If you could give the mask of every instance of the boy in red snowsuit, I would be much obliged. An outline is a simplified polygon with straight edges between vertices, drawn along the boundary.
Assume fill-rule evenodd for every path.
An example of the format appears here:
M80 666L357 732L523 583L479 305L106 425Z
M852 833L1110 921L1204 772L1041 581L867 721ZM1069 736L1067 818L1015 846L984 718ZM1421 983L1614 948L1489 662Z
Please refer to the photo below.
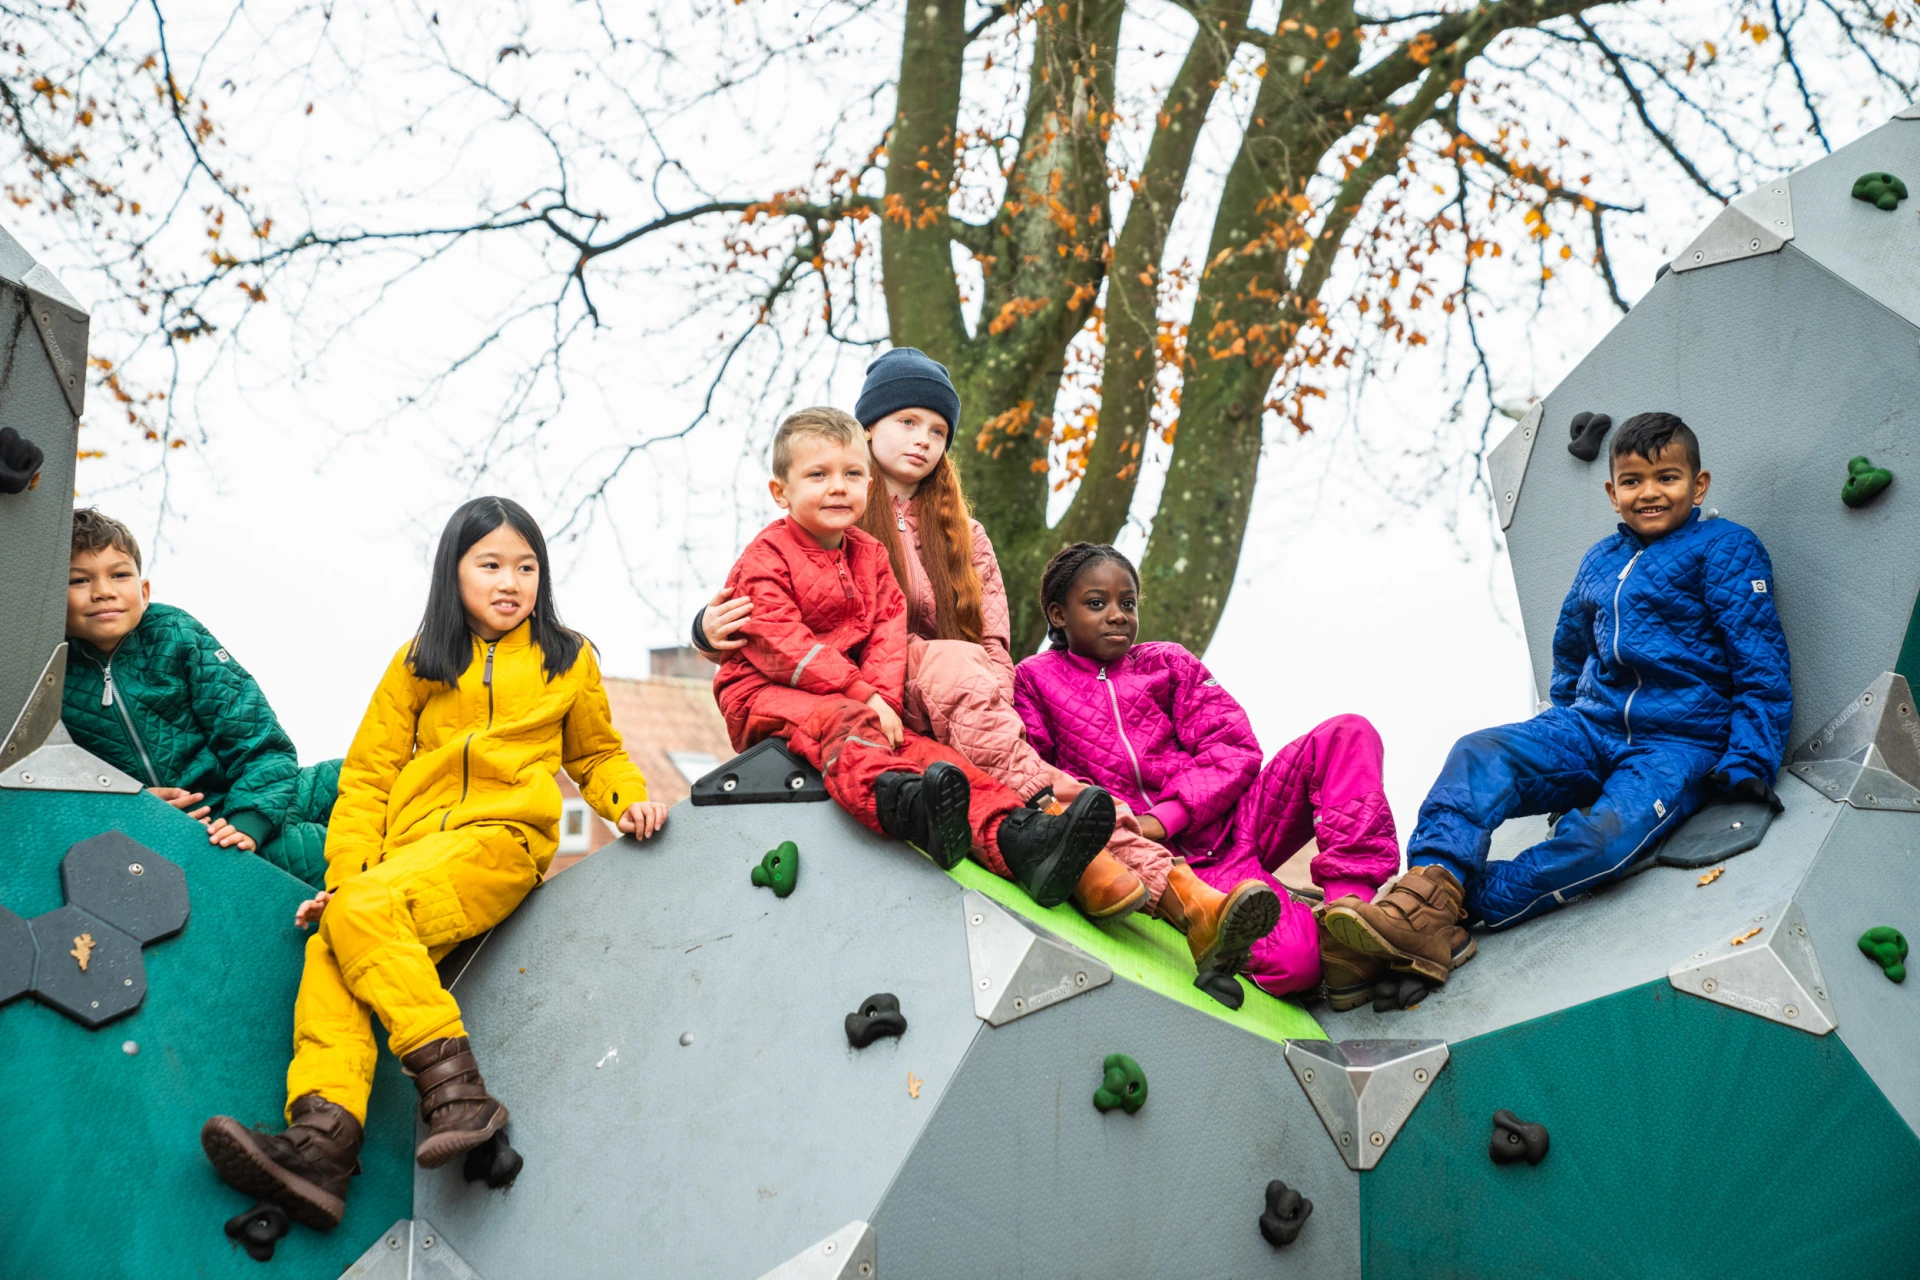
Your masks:
M971 851L996 874L1020 882L1043 906L1064 902L1114 829L1114 802L1103 789L1088 786L1065 812L1055 815L1023 807L1019 797L949 748L905 729L900 720L906 673L906 602L881 543L855 526L865 508L872 473L863 430L851 416L828 407L798 411L783 422L775 437L770 492L787 514L761 532L746 548L727 579L729 593L753 601L748 644L730 654L715 676L715 692L736 751L775 735L822 772L829 795L870 829L908 841L948 869Z

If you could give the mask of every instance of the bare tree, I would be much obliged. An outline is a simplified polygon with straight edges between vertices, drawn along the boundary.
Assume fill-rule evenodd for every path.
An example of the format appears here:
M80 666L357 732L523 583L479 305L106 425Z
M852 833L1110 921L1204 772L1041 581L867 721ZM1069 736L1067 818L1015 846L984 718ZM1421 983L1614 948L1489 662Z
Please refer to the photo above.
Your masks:
M1148 523L1144 600L1150 632L1204 649L1233 585L1268 432L1309 429L1330 384L1379 365L1357 354L1457 342L1455 410L1473 393L1491 416L1495 390L1480 327L1489 272L1545 290L1571 266L1591 270L1623 311L1608 238L1641 210L1635 175L1659 164L1717 201L1826 147L1835 106L1866 93L1905 103L1916 81L1911 4L1786 0L1695 12L1640 0L1402 0L1371 11L1349 0L1283 0L1270 26L1251 24L1251 0L835 1L800 13L706 0L625 16L587 4L566 15L401 11L410 44L381 63L353 53L337 5L262 18L242 5L199 20L191 68L170 25L180 0L139 0L107 14L48 0L0 0L8 32L0 120L17 147L4 188L17 205L49 212L90 245L100 278L128 318L101 348L94 379L137 431L170 446L189 428L172 410L188 343L220 343L270 298L298 308L353 264L378 259L395 279L477 241L523 243L542 265L419 394L488 363L515 370L476 467L539 438L564 404L569 350L605 323L608 291L672 275L693 306L721 337L698 370L698 413L632 439L575 494L574 519L590 518L632 456L704 424L745 380L775 399L804 383L823 351L916 345L952 367L966 407L955 455L1014 592L1016 644L1035 644L1044 625L1030 599L1042 563L1067 540L1112 541L1133 517ZM538 180L437 219L371 191L352 209L316 190L266 200L249 187L221 124L257 108L233 85L204 82L225 61L263 59L333 95L401 96L389 134L511 128L544 155ZM701 129L773 84L811 84L835 103L822 126L776 154L786 172L709 175L700 163ZM1539 126L1543 103L1581 124L1583 141ZM1165 468L1153 510L1136 514L1145 467ZM1143 53L1142 23L1160 33L1165 64ZM1226 139L1221 164L1205 160L1207 136ZM543 91L521 77L534 62L548 68ZM1050 524L1052 491L1071 494Z

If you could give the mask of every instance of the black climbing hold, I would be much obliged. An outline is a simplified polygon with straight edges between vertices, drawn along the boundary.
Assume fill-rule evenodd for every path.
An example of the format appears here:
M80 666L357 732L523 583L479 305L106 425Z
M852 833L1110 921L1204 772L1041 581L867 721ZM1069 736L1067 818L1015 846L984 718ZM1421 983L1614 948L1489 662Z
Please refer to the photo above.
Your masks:
M276 1243L289 1233L290 1221L287 1212L278 1205L261 1201L249 1209L229 1219L223 1227L227 1237L240 1243L255 1261L266 1262L273 1258Z
M689 797L695 806L730 804L825 801L829 798L819 773L789 750L783 741L769 737L695 781Z
M0 494L18 494L29 488L44 463L44 452L10 427L0 429Z
M113 926L71 905L39 916L29 922L36 943L37 957L32 993L37 1000L93 1030L138 1007L147 990L139 943Z
M1602 440L1612 424L1610 416L1603 413L1580 412L1571 419L1568 452L1582 461L1591 462L1597 458Z
M907 1029L907 1020L901 1012L898 998L889 993L876 993L862 1002L859 1009L845 1016L846 1035L851 1046L857 1049L865 1048L880 1037L900 1037Z
M1672 268L1671 262L1661 264L1656 273L1656 284L1663 277L1671 272Z
M1715 865L1735 855L1751 850L1760 844L1775 816L1768 802L1742 799L1718 802L1703 807L1678 828L1659 850L1655 860L1661 865L1692 869Z
M1909 953L1908 942L1900 932L1888 926L1876 926L1865 931L1857 941L1858 949L1882 968L1886 978L1897 983L1903 982L1907 972L1904 963Z
M486 1142L468 1152L463 1162L463 1176L467 1182L484 1181L490 1189L503 1189L510 1186L523 1168L523 1157L509 1144L507 1131L503 1129Z
M1137 1062L1128 1055L1116 1053L1107 1056L1103 1062L1103 1082L1093 1096L1094 1106L1104 1114L1118 1107L1130 1115L1138 1112L1148 1099L1148 1084L1143 1071Z
M1852 198L1871 204L1884 211L1895 211L1902 200L1908 197L1908 191L1901 179L1889 173L1879 172L1869 172L1856 179L1851 192Z
M1312 1202L1279 1180L1273 1180L1267 1185L1265 1196L1266 1207L1259 1219L1260 1232L1270 1245L1279 1248L1293 1243L1298 1237L1313 1209Z
M791 894L796 886L800 855L793 841L785 841L765 854L751 870L750 879L753 886L770 888L778 898L783 899Z
M1193 985L1227 1007L1236 1010L1242 1007L1245 999L1245 989L1233 972L1210 968L1196 977Z
M0 1006L26 993L32 985L35 952L31 929L26 921L6 908L0 906Z
M1435 987L1419 976L1409 973L1391 973L1374 984L1372 1005L1375 1012L1386 1012L1411 1008L1420 1003Z
M1549 1136L1545 1126L1520 1120L1512 1112L1502 1109L1495 1112L1492 1119L1494 1129L1488 1153L1494 1162L1502 1165L1524 1160L1531 1165L1536 1165L1548 1154Z
M187 922L190 908L185 873L180 867L119 832L110 832L73 844L59 866L66 902L112 925L144 946L179 932Z
M1871 502L1892 483L1893 477L1890 471L1874 466L1865 456L1856 456L1848 461L1848 478L1843 486L1842 500L1849 508L1860 508Z

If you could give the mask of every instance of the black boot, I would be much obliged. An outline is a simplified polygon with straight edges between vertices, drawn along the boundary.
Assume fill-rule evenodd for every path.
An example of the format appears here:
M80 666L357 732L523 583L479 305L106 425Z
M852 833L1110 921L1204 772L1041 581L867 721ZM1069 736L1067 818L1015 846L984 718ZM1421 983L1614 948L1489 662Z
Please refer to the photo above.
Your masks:
M1089 864L1107 844L1115 825L1115 806L1108 791L1088 785L1064 812L1055 816L1030 809L1015 809L1000 822L997 835L998 850L1012 875L1041 906L1052 907L1067 901Z
M951 869L967 856L972 843L969 816L970 788L964 771L949 763L936 761L919 774L894 770L881 774L875 782L876 816L883 831L918 848L943 869Z
M242 1193L282 1206L296 1221L316 1230L332 1230L342 1219L349 1177L357 1170L357 1156L363 1141L362 1125L348 1111L314 1093L293 1101L289 1126L283 1134L267 1134L250 1129L231 1117L219 1116L207 1121L202 1132L202 1146L221 1180Z

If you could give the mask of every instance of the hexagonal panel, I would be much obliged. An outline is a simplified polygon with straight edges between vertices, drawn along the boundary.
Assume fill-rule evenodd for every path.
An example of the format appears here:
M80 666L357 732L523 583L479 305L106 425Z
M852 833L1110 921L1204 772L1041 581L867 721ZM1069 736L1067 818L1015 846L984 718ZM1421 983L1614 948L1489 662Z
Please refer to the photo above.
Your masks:
M92 1029L132 1011L142 1003L147 987L139 943L119 930L71 905L32 919L30 926L39 951L32 992L36 999Z
M63 858L60 870L66 902L113 926L143 945L178 933L189 916L189 899L184 870L120 832L109 832L75 844Z
M0 1004L4 1004L25 993L31 985L35 953L31 932L26 921L4 907L0 907Z

